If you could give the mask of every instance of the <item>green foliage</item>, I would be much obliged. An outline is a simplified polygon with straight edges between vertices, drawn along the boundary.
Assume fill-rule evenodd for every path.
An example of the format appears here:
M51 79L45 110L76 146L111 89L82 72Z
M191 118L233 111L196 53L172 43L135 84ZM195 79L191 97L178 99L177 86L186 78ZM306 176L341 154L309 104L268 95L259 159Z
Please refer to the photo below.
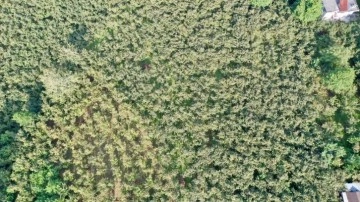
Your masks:
M6 197L5 189L18 201L52 201L56 200L83 201L323 201L332 201L343 186L343 180L358 169L355 140L347 141L349 136L356 134L356 97L337 97L324 90L317 68L309 68L316 58L322 70L350 66L347 62L354 50L348 51L349 43L355 37L351 29L341 29L344 25L322 25L334 28L328 32L337 33L324 43L318 39L317 28L294 21L285 1L252 1L252 5L265 6L271 2L267 9L253 9L247 2L217 0L213 1L108 1L102 0L90 4L84 1L65 0L61 2L42 0L34 2L20 3L13 0L1 5L0 22L4 31L0 32L0 79L0 132L4 149L0 151L6 165L0 169L1 199ZM319 2L301 1L294 11L304 23L316 18ZM326 80L329 89L344 89L348 87L344 80L350 78L350 73L337 75Z
M76 74L61 74L56 72L55 70L50 69L48 70L44 70L43 74L40 76L40 80L41 80L46 91L46 96L54 102L63 102L67 101L63 98L68 94L71 94L73 90L72 86L77 82L77 78ZM75 54L77 53L72 53L71 50L65 50L63 51L67 54Z
M45 168L42 168L41 170L31 173L29 178L30 188L31 192L36 196L36 200L35 201L43 202L48 201L60 201L60 197L65 195L66 194L64 188L63 190L63 185L59 178L58 172L56 169L49 167Z
M317 20L321 16L322 12L322 1L320 0L297 0L292 7L294 15L300 20L305 23Z
M29 112L24 111L22 112L18 112L13 115L13 120L19 124L20 126L24 127L28 127L33 125L34 124L34 120L35 118L34 114L33 114Z
M10 185L10 178L9 180L10 172L10 168L12 163L16 157L15 153L16 149L14 142L15 136L15 134L7 130L4 134L0 134L0 198L4 199L5 200L10 201L12 200L12 196L5 193L6 187Z
M0 135L0 166L4 166L4 165L8 164L9 159L12 159L9 157L13 155L12 150L13 145L12 144L14 140L15 136L15 134L11 132L7 131L5 133Z
M351 92L354 92L354 88L355 88L354 84L355 76L355 70L351 68L336 68L333 70L329 71L325 77L324 77L323 81L326 87L330 90L334 91L334 92L339 94L343 94Z
M346 154L346 152L344 148L335 144L331 144L327 145L322 153L322 156L327 164L328 165L332 166L339 167L344 164L343 163L342 160L343 158Z
M347 159L346 165L346 169L350 172L357 173L360 169L360 155L358 154L354 154L352 155L351 156L351 157Z
M272 2L272 0L251 0L251 4L255 6L261 7L265 7L270 5Z
M97 83L92 84L88 82L86 87L80 90L78 85L72 87L78 91L83 91L82 97L77 99L74 95L67 95L73 98L72 102L64 105L43 105L44 109L54 115L50 118L53 122L51 126L46 117L42 117L43 122L39 123L41 127L45 129L43 136L56 141L50 151L53 155L48 158L63 165L63 181L73 185L68 188L75 200L91 200L102 201L111 200L113 196L108 193L114 192L114 197L121 201L126 201L135 198L147 198L152 185L164 177L160 175L162 171L152 141L154 134L150 126L127 104L122 101L126 99L123 94L118 92L110 85L100 84L105 83L104 76L97 74L93 76ZM66 108L70 112L56 113L62 108Z
M352 49L352 47L346 47L342 45L334 45L329 48L322 50L321 55L322 55L321 59L324 64L326 65L337 66L339 67L344 66L348 66L350 58L353 57L354 53L354 52Z

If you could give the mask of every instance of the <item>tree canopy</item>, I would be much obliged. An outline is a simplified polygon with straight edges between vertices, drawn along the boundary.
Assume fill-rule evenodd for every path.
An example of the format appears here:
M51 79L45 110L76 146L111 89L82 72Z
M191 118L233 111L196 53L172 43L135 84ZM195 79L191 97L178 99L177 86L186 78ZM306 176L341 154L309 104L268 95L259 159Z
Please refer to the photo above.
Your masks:
M319 2L304 0L291 4L286 1L180 1L176 0L156 1L121 0L117 1L48 1L27 2L14 0L0 4L0 65L0 197L6 201L259 201L336 201L345 181L360 180L358 88L359 50L359 22L344 23L336 22L332 23L316 21L321 14Z

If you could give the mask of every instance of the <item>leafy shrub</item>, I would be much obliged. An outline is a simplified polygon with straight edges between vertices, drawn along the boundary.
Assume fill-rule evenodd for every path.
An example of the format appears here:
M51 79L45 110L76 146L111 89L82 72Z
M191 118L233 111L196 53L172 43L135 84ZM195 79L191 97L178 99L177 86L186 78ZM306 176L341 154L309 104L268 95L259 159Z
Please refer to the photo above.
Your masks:
M339 67L342 66L348 66L350 58L352 58L354 54L353 48L351 47L345 47L344 45L340 44L335 44L337 45L332 45L331 47L320 50L320 65L321 65L326 68L326 67L333 66Z
M322 4L321 0L298 0L294 3L293 8L293 12L296 17L303 22L309 22L317 20L321 15L322 13Z
M55 195L61 192L62 188L61 182L58 178L57 170L53 168L43 168L43 169L37 172L30 174L30 185L32 192L36 193L39 195Z
M358 171L360 168L360 156L357 154L352 154L350 158L346 159L346 169L351 172L358 172Z
M13 115L13 120L19 124L20 126L25 127L32 125L34 122L34 116L35 118L34 114L30 113L31 112L21 111L23 112L18 112Z
M335 144L331 144L327 145L322 153L322 156L324 160L328 166L333 166L338 167L342 165L343 164L343 160L342 159L346 154L346 152L344 148Z
M9 195L7 196L5 188L6 187L10 184L10 177L11 170L5 168L9 168L16 157L16 148L14 143L15 135L14 133L7 131L4 132L6 133L0 134L0 187L0 199L2 199L5 201L12 201L10 198L6 199L4 199L11 196Z
M264 7L269 6L272 2L272 0L251 0L251 4L258 7Z
M348 92L354 90L354 85L353 83L356 75L355 74L355 70L351 68L337 68L328 72L323 80L324 83L327 88L332 91L339 94L347 93Z

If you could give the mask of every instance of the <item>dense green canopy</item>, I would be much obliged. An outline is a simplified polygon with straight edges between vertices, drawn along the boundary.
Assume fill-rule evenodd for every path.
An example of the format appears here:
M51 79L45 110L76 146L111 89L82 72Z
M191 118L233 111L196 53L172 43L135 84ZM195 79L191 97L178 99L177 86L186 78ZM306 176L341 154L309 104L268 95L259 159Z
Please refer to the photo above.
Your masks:
M0 5L0 147L0 197L10 201L159 201L232 201L336 201L345 181L359 179L358 98L356 94L355 74L358 66L359 23L301 22L287 1L274 1L267 6L255 6L247 1L222 0L212 1L181 1L177 0L155 1L120 0L116 1L23 1L6 1ZM339 75L340 69L346 67L347 72Z

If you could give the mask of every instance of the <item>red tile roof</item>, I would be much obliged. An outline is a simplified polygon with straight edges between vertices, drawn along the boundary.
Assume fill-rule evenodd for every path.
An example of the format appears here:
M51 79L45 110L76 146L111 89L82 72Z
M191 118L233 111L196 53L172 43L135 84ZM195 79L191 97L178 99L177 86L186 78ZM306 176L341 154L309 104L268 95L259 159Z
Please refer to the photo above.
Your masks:
M340 0L339 9L341 11L348 11L348 0Z

